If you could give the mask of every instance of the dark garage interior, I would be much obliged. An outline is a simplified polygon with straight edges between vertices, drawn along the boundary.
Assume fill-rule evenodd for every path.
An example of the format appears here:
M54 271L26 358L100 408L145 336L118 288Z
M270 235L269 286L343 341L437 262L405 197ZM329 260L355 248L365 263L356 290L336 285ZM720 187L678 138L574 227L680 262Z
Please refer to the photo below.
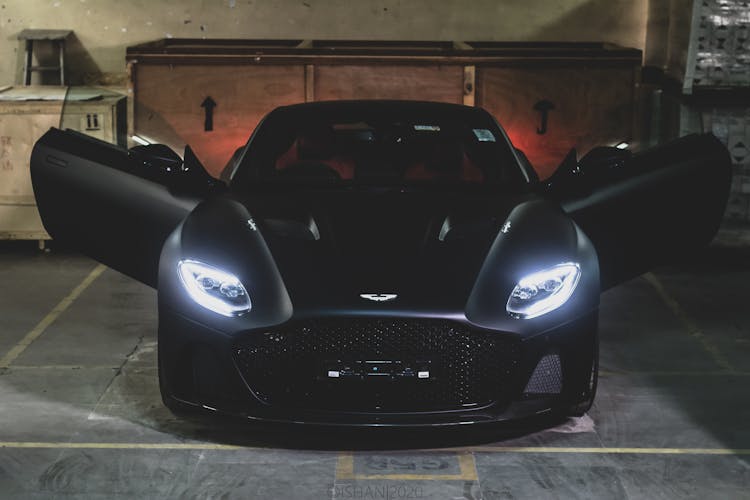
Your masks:
M750 498L750 313L750 7L745 0L408 1L392 0L44 1L2 0L0 15L0 498L436 498ZM492 174L501 160L516 170Z

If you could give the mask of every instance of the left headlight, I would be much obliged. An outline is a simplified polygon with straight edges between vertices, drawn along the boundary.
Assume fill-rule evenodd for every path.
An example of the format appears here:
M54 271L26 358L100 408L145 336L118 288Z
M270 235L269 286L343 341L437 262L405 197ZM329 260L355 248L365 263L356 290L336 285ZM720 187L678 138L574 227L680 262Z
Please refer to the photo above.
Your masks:
M251 310L251 301L246 289L236 276L204 263L192 260L181 260L178 264L178 271L185 289L193 300L204 307L225 316L237 316Z
M581 272L579 264L568 262L530 274L522 278L513 289L506 305L506 310L511 316L522 319L530 319L552 311L563 305L571 296L579 280Z

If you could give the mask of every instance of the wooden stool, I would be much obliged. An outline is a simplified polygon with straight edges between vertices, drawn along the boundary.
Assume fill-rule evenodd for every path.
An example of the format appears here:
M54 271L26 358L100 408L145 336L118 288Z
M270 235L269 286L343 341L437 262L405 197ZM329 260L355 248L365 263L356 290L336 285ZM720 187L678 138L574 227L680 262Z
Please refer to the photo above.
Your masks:
M65 57L65 39L73 32L70 30L55 30L25 29L16 37L20 40L25 40L26 49L24 71L24 85L31 85L31 72L59 71L60 85L65 85L64 61ZM57 47L59 55L59 66L32 66L33 48L35 41L40 41L49 42Z

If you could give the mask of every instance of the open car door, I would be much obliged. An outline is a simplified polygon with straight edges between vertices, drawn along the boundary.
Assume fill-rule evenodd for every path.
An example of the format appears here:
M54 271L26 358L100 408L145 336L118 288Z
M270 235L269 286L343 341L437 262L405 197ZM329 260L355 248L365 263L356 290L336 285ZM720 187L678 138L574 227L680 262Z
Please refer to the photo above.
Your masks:
M184 166L181 159L165 146L155 145L128 150L76 132L51 129L37 141L31 156L31 178L40 214L46 230L54 239L146 284L156 287L160 253L165 239L211 188L212 182L187 148ZM188 174L191 161L195 172Z
M726 206L731 180L731 162L727 149L711 134L687 136L670 143L636 154L611 148L596 148L577 162L570 156L545 184L547 194L556 199L593 242L599 257L602 291L638 275L660 264L695 250L711 241L718 229Z

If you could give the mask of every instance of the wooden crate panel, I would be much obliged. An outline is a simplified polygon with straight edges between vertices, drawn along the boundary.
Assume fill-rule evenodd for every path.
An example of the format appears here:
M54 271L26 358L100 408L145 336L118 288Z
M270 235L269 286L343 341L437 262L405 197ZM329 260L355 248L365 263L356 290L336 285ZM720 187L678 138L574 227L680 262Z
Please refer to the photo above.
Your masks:
M635 85L642 57L641 51L598 42L576 43L542 42L435 42L283 40L230 40L164 39L128 48L127 54L134 90L134 131L146 135L152 133L168 145L179 148L189 141L212 173L218 174L236 147L243 143L262 115L278 105L317 100L356 99L393 99L426 100L485 106L509 131L512 139L526 152L541 175L547 177L573 145L584 152L592 146L630 139L634 134ZM203 131L204 110L199 105L210 94L217 102L214 132ZM547 133L537 134L541 114L533 106L545 98L555 106L549 113Z
M59 127L63 105L63 100L53 101L0 102L0 239L49 239L37 211L30 176L29 161L34 143L51 127Z
M436 101L462 104L463 94L463 67L456 65L445 66L431 65L426 66L412 65L329 65L315 66L314 75L314 100L354 99L395 99Z
M31 86L6 89L7 93L0 98L0 239L49 239L37 210L30 174L30 156L36 141L52 127L72 129L115 144L119 131L119 111L124 112L124 95L108 95L92 100L76 101L70 100L71 94L78 90L95 95L99 93L96 89L87 90L80 88ZM86 115L97 115L97 127L86 127ZM16 97L33 95L35 99L42 97L46 100L12 100L11 93ZM65 103L66 91L69 100Z
M142 65L137 67L135 77L135 133L168 145L179 152L188 143L212 175L218 176L235 150L244 144L262 117L276 107L304 101L304 65L281 66L177 65ZM201 105L208 95L217 103L213 113L213 131L204 131L205 110Z
M633 135L635 74L632 68L622 67L595 68L578 66L569 68L477 67L477 103L494 115L507 131L514 145L525 152L542 179L549 176L572 147L576 147L580 155L597 145L610 144L631 139ZM555 107L548 111L547 128L544 134L537 133L541 123L541 112L535 109L535 105L545 99Z

